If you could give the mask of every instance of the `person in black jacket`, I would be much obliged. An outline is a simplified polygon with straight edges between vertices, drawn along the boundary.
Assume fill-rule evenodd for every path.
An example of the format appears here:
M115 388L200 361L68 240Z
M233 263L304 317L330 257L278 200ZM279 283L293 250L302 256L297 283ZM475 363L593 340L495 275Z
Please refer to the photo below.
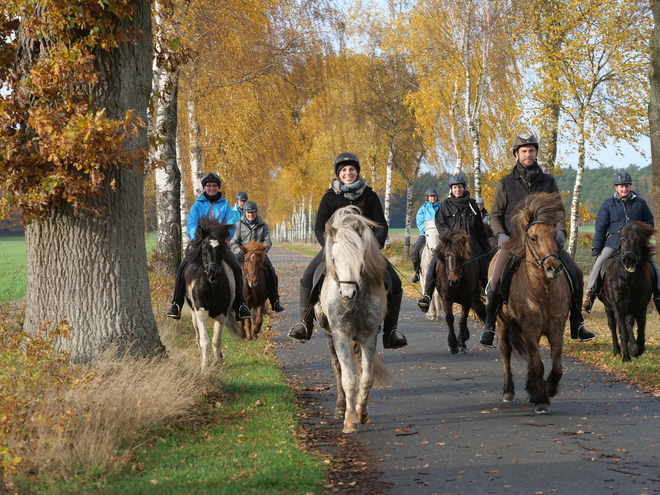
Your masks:
M364 178L360 174L360 161L354 153L342 152L334 160L335 171L337 178L333 179L331 186L321 199L316 216L315 231L316 238L321 245L325 246L325 225L336 210L349 205L354 205L360 208L364 216L378 223L380 227L375 228L374 233L382 249L387 238L388 228L380 200L371 187L367 186ZM295 324L289 331L289 337L299 342L304 342L310 339L313 331L313 307L320 291L319 287L313 288L313 279L315 271L323 259L325 249L321 250L305 270L300 287L300 306L302 322ZM387 269L392 281L387 300L388 311L383 326L383 347L388 348L400 348L407 345L407 339L397 331L397 325L402 296L401 280L388 260Z
M502 272L510 254L503 246L511 234L511 219L516 207L522 199L535 192L560 193L554 177L542 171L537 161L539 142L534 134L524 133L514 138L512 152L516 160L516 164L510 173L502 178L497 185L491 211L490 223L501 250L496 262L486 291L487 301L485 329L479 342L486 347L494 347L495 327L496 316L503 299L499 289ZM563 248L565 240L566 223L564 219L560 224L556 225L558 254L573 283L572 305L569 318L572 338L584 341L593 339L595 335L585 327L581 307L584 284L583 278L577 274L577 265L571 256Z
M470 236L472 255L480 268L480 279L484 288L487 280L488 263L490 259L491 246L488 241L488 236L483 223L480 211L475 200L471 198L467 188L467 182L464 176L457 174L451 177L449 181L450 193L449 197L443 201L435 216L435 222L438 233L441 236L444 230L455 229L463 230ZM423 312L427 313L436 282L436 258L434 257L428 268L424 295L418 301L418 305Z

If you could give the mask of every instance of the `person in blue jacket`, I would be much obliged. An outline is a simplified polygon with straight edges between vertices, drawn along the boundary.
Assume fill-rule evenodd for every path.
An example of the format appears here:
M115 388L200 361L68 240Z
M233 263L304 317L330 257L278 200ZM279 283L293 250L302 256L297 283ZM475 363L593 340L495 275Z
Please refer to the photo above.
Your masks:
M425 221L434 220L441 203L438 200L438 191L433 188L428 188L425 193L426 201L418 210L416 216L416 224L420 234L413 248L412 254L412 258L414 273L410 281L416 284L419 280L421 260L421 251L426 244Z
M245 191L240 191L235 195L236 202L232 208L234 215L234 223L238 223L245 213L243 209L244 205L248 200L248 195Z
M644 199L632 191L632 176L623 170L617 174L614 181L614 194L602 203L597 214L594 237L592 247L592 256L597 257L589 277L583 309L590 313L595 298L601 288L596 286L601 265L608 258L620 247L619 236L619 229L634 221L641 221L654 227L654 220L652 212ZM655 286L653 290L654 300L657 308L660 303L660 277L657 263L653 260L652 264L655 271Z
M219 189L221 185L221 178L216 173L206 173L201 180L204 192L197 198L190 210L187 219L186 231L190 239L194 239L200 218L207 216L221 223L230 224L229 233L229 240L233 237L235 231L234 213L228 202ZM178 320L181 315L181 311L185 298L185 284L184 273L189 261L184 253L184 258L179 266L176 277L172 301L166 312L166 316ZM233 254L227 253L225 259L231 266L236 282L236 292L234 307L239 319L246 319L251 317L251 313L244 300L241 271L237 260Z

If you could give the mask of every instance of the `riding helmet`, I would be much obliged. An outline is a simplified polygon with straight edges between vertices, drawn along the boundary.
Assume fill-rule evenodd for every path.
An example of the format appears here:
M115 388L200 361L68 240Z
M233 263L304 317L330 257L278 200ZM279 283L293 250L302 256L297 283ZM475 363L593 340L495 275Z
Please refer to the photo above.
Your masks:
M217 174L213 173L208 173L203 176L201 182L203 187L204 186L209 182L215 182L217 183L219 187L223 184L220 178Z
M622 171L617 174L614 181L614 185L632 184L633 180L630 174L624 171Z
M343 167L349 165L353 165L359 174L361 167L359 159L356 154L349 152L342 152L335 157L334 163L335 171L337 177Z
M535 135L531 133L524 133L515 137L513 143L512 152L515 157L518 149L523 146L534 145L538 151L539 146L539 142Z
M483 198L479 197L478 196L475 200L476 203L479 204L484 205L485 203Z
M439 196L438 191L434 188L429 188L428 190L427 188L425 195L426 197L433 196Z
M465 177L460 174L456 174L452 176L451 177L448 183L450 188L454 185L461 184L465 186L467 189L467 182L465 178Z
M244 204L243 208L243 212L255 212L258 210L258 206L256 202L252 201L248 201Z
M241 200L246 201L248 200L248 196L246 192L242 191L241 191L236 194L236 200Z

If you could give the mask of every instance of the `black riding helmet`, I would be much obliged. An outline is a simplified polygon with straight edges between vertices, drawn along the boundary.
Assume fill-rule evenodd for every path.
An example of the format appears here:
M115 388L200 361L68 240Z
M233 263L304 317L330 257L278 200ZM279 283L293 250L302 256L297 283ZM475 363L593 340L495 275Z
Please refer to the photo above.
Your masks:
M465 188L467 188L467 181L464 176L460 174L456 174L452 176L451 177L448 183L450 188L454 185L460 184L464 185Z
M201 180L202 186L204 186L209 182L215 182L217 183L219 187L223 184L220 178L217 174L213 173L208 173L203 176Z
M515 137L513 143L512 148L512 152L515 158L518 149L523 146L534 145L538 151L539 146L539 142L535 135L531 133L524 133Z
M243 208L243 212L255 212L258 210L258 206L256 202L252 201L248 201L244 204Z
M335 157L334 164L336 176L338 176L341 169L345 166L349 165L353 165L359 174L361 167L359 159L356 154L349 152L342 152Z
M428 188L425 193L426 198L427 197L432 196L439 196L438 192L436 189L432 188Z
M614 185L632 184L633 182L632 178L630 174L624 171L622 171L617 174L614 181Z
M246 201L248 200L248 196L246 192L242 191L241 191L236 194L236 200L241 200Z

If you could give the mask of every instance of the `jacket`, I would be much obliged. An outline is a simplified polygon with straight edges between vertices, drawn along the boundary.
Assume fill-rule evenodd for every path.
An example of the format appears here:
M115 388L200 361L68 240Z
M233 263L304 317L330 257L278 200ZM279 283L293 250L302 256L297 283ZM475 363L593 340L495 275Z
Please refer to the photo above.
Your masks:
M602 203L597 214L593 244L592 248L602 251L603 247L619 248L619 229L631 222L638 220L654 226L654 220L653 215L645 200L639 196L633 191L631 191L626 201L622 200L616 193Z
M233 253L241 259L242 259L243 253L238 246L245 246L249 241L254 240L261 242L267 245L267 253L273 245L270 236L269 227L258 214L253 224L248 223L247 218L243 217L236 225L236 231L230 242L230 246Z
M509 236L511 235L511 219L518 203L531 194L536 192L559 193L556 181L553 176L540 171L532 183L528 184L520 173L522 166L518 162L512 171L497 183L496 190L490 214L490 224L495 235L503 233ZM564 220L556 225L557 230L566 231L566 223L564 214Z
M208 216L221 223L231 224L229 231L229 240L233 237L235 229L234 225L234 215L229 203L223 196L212 204L203 193L197 199L189 211L186 223L188 237L193 240L200 219L204 216Z
M439 234L448 229L458 229L463 230L470 235L472 247L472 254L476 258L482 255L490 253L491 249L481 215L475 200L469 197L469 192L465 191L462 197L458 198L451 196L443 201L441 206L435 216L435 223Z
M236 202L232 208L232 209L234 216L234 223L238 223L241 218L242 218L243 214L243 210L239 207L237 203Z
M381 226L374 229L374 233L382 249L388 236L388 227L380 200L378 196L371 187L366 186L364 192L357 198L353 200L348 199L342 194L337 194L332 188L328 189L322 198L317 213L315 227L315 234L318 241L322 246L325 246L325 226L332 215L337 209L350 205L354 205L360 208L364 216L376 222Z
M422 235L425 236L425 222L430 220L434 220L437 212L441 204L438 200L434 203L427 201L418 209L416 216L416 224L421 236Z

